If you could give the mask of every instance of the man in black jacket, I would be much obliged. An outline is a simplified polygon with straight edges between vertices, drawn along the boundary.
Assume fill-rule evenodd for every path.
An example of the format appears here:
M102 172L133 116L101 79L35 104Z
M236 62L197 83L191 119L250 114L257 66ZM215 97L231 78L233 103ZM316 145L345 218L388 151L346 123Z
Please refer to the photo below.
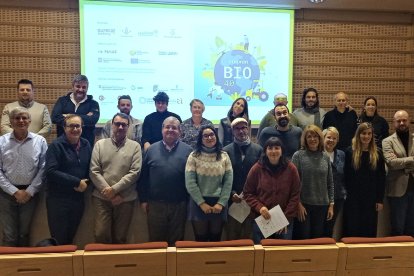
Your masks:
M72 82L72 90L66 95L59 98L54 107L52 113L52 122L57 126L57 136L64 134L64 119L69 114L75 114L80 116L83 120L82 137L88 140L91 146L94 146L95 136L95 125L98 121L100 115L99 104L95 101L91 95L87 95L89 83L87 77L83 75L76 75Z

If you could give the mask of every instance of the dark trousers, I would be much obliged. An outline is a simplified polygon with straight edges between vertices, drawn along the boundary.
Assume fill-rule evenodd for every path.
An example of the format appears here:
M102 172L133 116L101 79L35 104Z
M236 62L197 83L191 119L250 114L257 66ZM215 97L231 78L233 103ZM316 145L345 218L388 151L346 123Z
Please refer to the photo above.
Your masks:
M324 227L327 215L328 205L313 205L303 204L307 212L306 216L305 221L301 222L297 219L295 219L293 233L293 239L299 240L300 239L306 239L324 237Z
M193 219L192 223L195 239L197 241L202 241L200 242L209 241L220 241L221 239L223 226L224 222L220 215L214 214L212 217L207 220L202 220L194 221Z
M344 207L344 236L351 237L376 237L377 231L377 218L376 203L371 200L367 200L367 198L360 198L353 196L349 196L345 202Z
M30 246L30 228L33 216L37 203L37 197L36 195L32 198L25 204L21 204L17 203L15 197L8 194L0 190L0 221L3 228L3 246Z
M175 246L175 242L184 239L184 235L186 219L187 209L187 201L177 202L179 203L172 202L170 203L166 202L152 201L148 201L148 212L147 216L148 220L149 241L167 241L169 246Z
M67 198L48 195L46 199L47 215L49 228L51 236L56 239L59 245L72 244L82 217L84 210L84 202L83 198L80 200L69 199Z
M345 200L343 199L335 199L334 210L334 214L332 219L330 220L325 220L325 224L324 235L326 237L333 237L333 233L336 220L343 207Z
M251 218L250 215L241 223L232 217L232 216L228 215L227 222L225 226L226 231L227 235L227 240L247 239L251 239L252 237L252 227L253 223Z
M409 235L414 236L414 191L408 191L401 197L388 197L390 205L391 235L395 236L400 235Z

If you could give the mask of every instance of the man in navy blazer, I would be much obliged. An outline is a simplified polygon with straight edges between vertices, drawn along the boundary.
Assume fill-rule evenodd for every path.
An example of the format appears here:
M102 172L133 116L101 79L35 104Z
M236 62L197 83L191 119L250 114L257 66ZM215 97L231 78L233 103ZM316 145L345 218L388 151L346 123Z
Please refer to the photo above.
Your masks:
M387 194L390 205L391 229L391 235L414 235L414 160L413 137L409 130L410 118L408 112L401 110L396 112L393 118L395 133L382 141L383 153L388 168L387 181Z

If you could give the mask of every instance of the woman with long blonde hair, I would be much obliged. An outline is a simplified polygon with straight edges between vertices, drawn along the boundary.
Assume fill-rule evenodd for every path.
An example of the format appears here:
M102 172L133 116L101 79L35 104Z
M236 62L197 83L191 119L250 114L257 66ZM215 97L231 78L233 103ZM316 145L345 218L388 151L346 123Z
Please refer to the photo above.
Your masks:
M385 169L384 160L382 154L377 148L374 138L374 130L371 124L365 122L360 124L352 141L352 147L348 148L345 154L345 181L347 193L347 200L345 201L344 216L344 235L350 236L375 237L377 232L377 213L383 209L383 201L385 189Z

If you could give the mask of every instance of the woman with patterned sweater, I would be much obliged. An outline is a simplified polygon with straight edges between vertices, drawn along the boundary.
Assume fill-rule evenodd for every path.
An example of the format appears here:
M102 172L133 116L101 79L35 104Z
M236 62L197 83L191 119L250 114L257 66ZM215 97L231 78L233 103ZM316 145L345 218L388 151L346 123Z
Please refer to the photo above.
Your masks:
M204 126L200 130L195 151L191 153L187 161L185 173L186 187L191 197L189 203L188 218L192 223L194 233L196 241L219 241L221 238L222 229L227 217L227 210L226 206L229 199L232 185L233 177L231 162L227 154L221 150L221 145L218 139L215 129L211 126Z

